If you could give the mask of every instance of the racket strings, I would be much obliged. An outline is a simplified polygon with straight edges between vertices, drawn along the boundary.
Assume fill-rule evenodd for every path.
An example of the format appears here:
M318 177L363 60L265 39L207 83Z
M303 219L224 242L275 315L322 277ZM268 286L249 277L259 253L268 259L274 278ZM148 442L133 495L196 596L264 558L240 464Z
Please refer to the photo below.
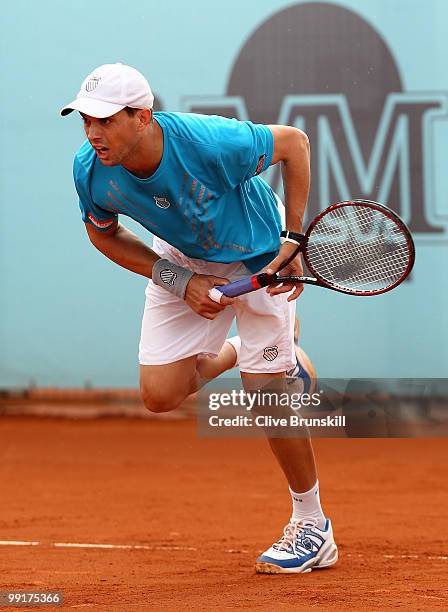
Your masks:
M378 234L365 241L365 234L359 240L359 230L364 231L365 227L360 223L353 231L349 232L348 237L343 243L335 244L329 249L327 244L322 251L321 244L318 255L319 271L323 276L323 269L327 276L326 281L330 280L337 284L343 284L355 289L362 289L365 284L367 290L375 286L387 286L399 278L407 265L407 249L406 240L403 245L384 240L384 234ZM354 235L358 231L358 236Z
M408 259L406 248L405 252L400 254L396 248L393 252L387 253L375 253L372 259L372 253L351 248L350 250L353 256L357 258L356 262L344 260L340 258L332 261L321 257L319 262L314 262L314 267L326 280L356 289L363 289L362 285L367 285L369 289L371 284L378 285L378 288L392 284L403 274L407 267Z
M330 285L359 292L385 289L399 280L406 272L410 258L409 248L407 238L400 226L395 221L379 210L363 206L352 205L335 209L323 216L311 231L307 247L307 257L314 272Z

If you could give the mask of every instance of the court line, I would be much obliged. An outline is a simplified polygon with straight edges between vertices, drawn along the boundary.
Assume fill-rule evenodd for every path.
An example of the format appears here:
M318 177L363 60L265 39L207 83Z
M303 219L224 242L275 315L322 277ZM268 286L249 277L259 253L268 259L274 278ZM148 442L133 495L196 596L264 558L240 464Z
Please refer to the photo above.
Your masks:
M197 549L193 547L162 545L125 545L103 544L77 543L54 543L53 547L70 548L85 548L108 549L120 549L149 550L186 551L196 551Z
M81 543L61 542L52 543L31 541L0 541L0 546L38 546L62 548L100 549L114 549L137 550L148 550L153 551L157 550L172 551L197 551L197 549L193 547L170 545L146 545L142 544L138 545L118 544Z
M41 544L40 542L34 541L0 541L0 545L7 546L37 546Z
M431 555L406 554L397 555L385 554L384 553L383 558L388 559L413 559L436 560L448 560L448 556L442 555L437 556ZM360 553L356 554L347 553L345 556L350 557L365 557L366 555Z
M18 541L0 540L0 546L37 546L61 548L101 549L106 550L129 550L172 551L198 551L195 547L171 545L122 544L81 543L65 542L59 542L51 543L35 541ZM385 559L413 559L436 560L448 560L448 555L429 555L407 554L395 555L397 554L385 554L381 556ZM228 549L224 552L232 554L249 554L250 551L243 549ZM360 558L367 556L360 553L346 553L345 557Z

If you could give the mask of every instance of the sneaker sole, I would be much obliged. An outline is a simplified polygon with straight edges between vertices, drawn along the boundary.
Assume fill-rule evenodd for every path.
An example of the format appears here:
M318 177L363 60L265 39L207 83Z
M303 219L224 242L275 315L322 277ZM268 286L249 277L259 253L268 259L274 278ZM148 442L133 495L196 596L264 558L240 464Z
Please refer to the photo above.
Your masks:
M296 568L285 568L275 565L276 564L257 562L259 563L255 563L255 572L261 574L288 574L307 573L312 571L312 567L306 567L304 570L302 567Z
M335 565L338 560L338 550L336 545L332 544L325 552L325 556L318 561L313 567L313 569L324 569Z
M312 559L302 566L295 568L284 568L275 564L262 562L255 563L255 572L262 574L291 574L306 573L310 572L314 569L324 569L335 565L338 559L338 550L336 544L332 543L324 552L324 554L319 558Z

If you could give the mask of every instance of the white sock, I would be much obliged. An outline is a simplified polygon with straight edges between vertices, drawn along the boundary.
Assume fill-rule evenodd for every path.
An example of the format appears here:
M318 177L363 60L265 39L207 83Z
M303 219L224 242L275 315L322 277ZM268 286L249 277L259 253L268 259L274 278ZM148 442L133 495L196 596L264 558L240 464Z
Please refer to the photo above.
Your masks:
M317 527L321 529L325 528L326 520L321 507L319 492L319 482L317 480L314 486L308 491L301 493L294 492L289 486L293 504L292 519L297 520L311 517L317 519L318 522Z
M233 367L234 367L238 366L239 362L240 353L241 347L241 339L238 335L226 339L226 342L230 343L234 349L236 353L236 361Z

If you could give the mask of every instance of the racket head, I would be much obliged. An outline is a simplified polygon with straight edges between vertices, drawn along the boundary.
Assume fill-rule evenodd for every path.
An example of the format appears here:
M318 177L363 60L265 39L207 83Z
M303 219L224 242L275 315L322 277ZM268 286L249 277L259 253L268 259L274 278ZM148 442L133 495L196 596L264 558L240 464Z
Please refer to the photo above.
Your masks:
M307 267L321 285L343 293L362 296L377 295L390 291L403 282L412 270L415 259L415 249L413 239L406 225L397 214L386 206L370 200L357 199L333 204L313 219L305 234L302 253Z

